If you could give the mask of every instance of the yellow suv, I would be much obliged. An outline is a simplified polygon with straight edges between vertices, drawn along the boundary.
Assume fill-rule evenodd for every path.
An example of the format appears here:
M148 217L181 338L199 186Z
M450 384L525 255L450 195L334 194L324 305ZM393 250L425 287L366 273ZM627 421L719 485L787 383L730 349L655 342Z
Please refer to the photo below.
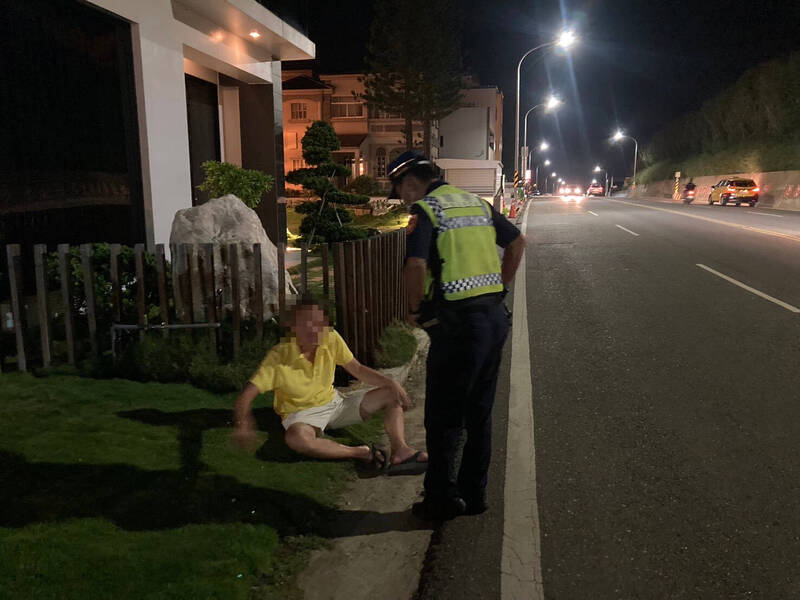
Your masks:
M708 197L708 204L711 205L717 202L724 207L730 202L735 202L736 206L740 206L742 202L747 202L752 208L758 202L760 189L752 179L732 178L730 179L723 179L711 188L711 192Z

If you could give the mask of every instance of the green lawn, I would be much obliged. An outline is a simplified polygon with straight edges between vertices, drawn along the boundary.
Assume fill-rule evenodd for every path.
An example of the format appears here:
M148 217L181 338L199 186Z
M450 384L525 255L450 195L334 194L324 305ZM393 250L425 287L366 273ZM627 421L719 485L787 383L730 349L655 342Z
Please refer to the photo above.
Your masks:
M19 374L3 374L0 383L0 598L56 598L61 599L298 597L292 581L308 549L322 542L328 524L347 517L334 507L336 499L355 469L351 463L301 460L285 447L280 423L267 396L258 400L256 414L263 444L255 454L234 450L229 441L233 395L218 395L183 384L163 384L57 376L42 378ZM341 441L352 443L373 439L381 427L380 419L343 431Z
M374 215L365 215L354 217L353 225L358 227L379 229L384 232L406 227L409 219L409 215L407 211L401 207L397 207L392 210L382 215L372 216Z
M355 216L352 225L357 227L378 229L385 232L404 227L407 225L409 216L406 210L401 207L395 207L394 209L385 214L376 216L370 215ZM287 207L287 228L293 235L299 235L299 228L304 215L296 213L294 207Z

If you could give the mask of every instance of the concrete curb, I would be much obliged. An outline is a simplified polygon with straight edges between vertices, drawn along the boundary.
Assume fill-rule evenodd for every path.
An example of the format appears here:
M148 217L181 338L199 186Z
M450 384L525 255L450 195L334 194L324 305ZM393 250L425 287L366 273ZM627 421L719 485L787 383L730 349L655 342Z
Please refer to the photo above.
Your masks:
M339 502L339 508L354 514L348 533L331 540L330 547L312 552L309 562L298 578L298 585L307 600L336 600L341 599L398 600L412 597L416 591L433 527L419 521L410 514L410 505L419 498L424 479L420 476L384 477L357 479L349 483ZM429 345L429 338L422 330L414 329L418 349L411 361L403 366L379 371L405 385L416 406L405 413L406 439L413 448L424 449L424 362ZM385 568L387 560L391 560L391 568ZM347 388L358 389L361 383ZM385 433L380 443L386 444Z

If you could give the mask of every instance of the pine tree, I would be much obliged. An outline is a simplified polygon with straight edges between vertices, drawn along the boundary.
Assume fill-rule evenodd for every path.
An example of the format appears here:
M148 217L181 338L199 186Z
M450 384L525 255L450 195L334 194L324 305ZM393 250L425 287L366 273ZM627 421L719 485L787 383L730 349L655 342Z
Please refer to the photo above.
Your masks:
M407 150L413 148L413 121L421 121L424 127L423 140L423 151L430 157L432 146L430 131L432 122L446 116L459 107L461 98L461 53L457 13L454 0L409 0L397 3L386 0L379 0L376 4L367 56L368 72L364 79L366 91L363 96L368 103L381 110L401 115L404 119L404 135Z
M304 161L311 166L289 172L285 178L288 183L301 185L320 199L315 201L304 202L295 209L298 213L306 215L300 225L300 231L306 243L321 242L332 242L365 238L366 231L349 226L354 216L350 211L335 207L337 204L360 205L369 202L368 196L344 192L337 189L332 180L338 176L351 176L351 170L345 166L333 162L332 152L340 148L340 143L332 126L324 121L315 121L308 128L301 141Z

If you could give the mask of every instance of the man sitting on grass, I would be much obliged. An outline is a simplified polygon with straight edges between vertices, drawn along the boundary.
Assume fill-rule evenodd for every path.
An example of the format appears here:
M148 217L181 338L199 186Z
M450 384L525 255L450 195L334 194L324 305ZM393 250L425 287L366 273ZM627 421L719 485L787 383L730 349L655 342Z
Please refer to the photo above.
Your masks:
M234 437L241 446L252 446L255 441L255 423L251 408L252 401L261 393L274 389L274 408L283 421L286 445L300 454L321 459L356 459L392 473L418 473L425 470L427 453L414 451L405 441L403 411L411 406L407 392L397 382L359 363L338 333L328 325L327 315L318 303L310 297L302 297L289 315L291 335L272 348L236 400ZM391 445L391 458L382 450L373 446L345 446L322 436L325 428L336 429L364 421L382 410L384 414L384 427ZM343 366L346 371L363 383L374 387L370 390L360 390L343 398L333 386L336 365Z

